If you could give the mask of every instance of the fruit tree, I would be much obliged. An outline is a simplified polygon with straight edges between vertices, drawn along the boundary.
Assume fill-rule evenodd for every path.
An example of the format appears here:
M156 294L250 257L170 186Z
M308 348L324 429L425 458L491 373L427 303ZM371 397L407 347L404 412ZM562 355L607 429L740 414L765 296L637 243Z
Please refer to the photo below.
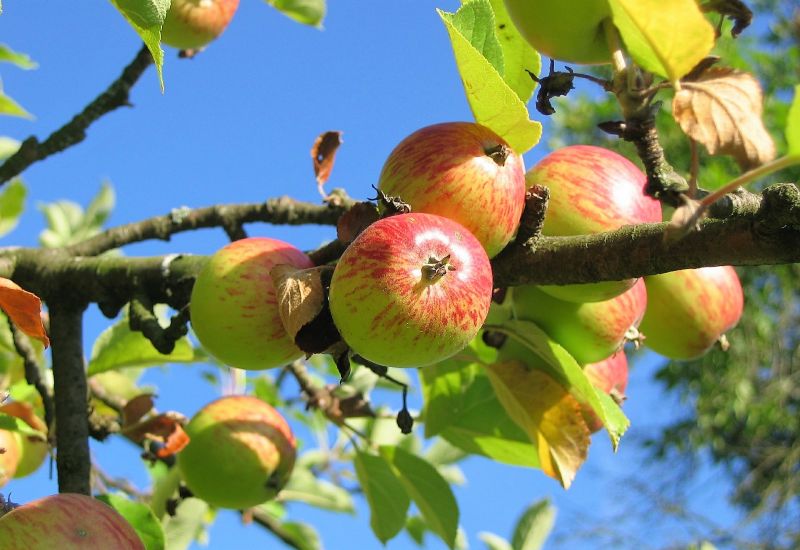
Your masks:
M448 0L434 6L391 6L391 19L313 0L268 1L269 6L235 0L114 0L89 7L53 6L58 15L8 0L1 8L3 83L0 111L10 123L0 139L0 525L0 540L18 540L21 547L188 548L226 513L295 549L323 546L299 503L338 513L358 513L372 544L431 538L453 549L472 538L457 497L461 461L479 457L494 468L521 466L569 492L591 460L590 443L604 437L614 451L626 445L625 398L637 399L628 375L646 349L681 362L733 345L724 334L739 324L747 299L736 268L782 266L800 262L800 192L794 183L772 183L800 165L800 88L766 97L749 67L725 59L725 46L761 23L742 2L597 0ZM627 158L597 140L546 150L576 87L614 108L598 125L605 138L629 145ZM522 515L511 542L489 532L478 535L489 548L534 548L553 523L552 510L542 501ZM764 103L785 102L780 134L768 130L761 117ZM662 135L680 131L692 161L677 163ZM50 465L53 495L30 494L26 480L45 480ZM708 166L726 158L735 174L717 184ZM85 181L98 176L114 178L96 193ZM43 231L28 206L33 198L46 219ZM60 33L40 18L53 18L68 31ZM233 542L211 538L212 547L237 547Z

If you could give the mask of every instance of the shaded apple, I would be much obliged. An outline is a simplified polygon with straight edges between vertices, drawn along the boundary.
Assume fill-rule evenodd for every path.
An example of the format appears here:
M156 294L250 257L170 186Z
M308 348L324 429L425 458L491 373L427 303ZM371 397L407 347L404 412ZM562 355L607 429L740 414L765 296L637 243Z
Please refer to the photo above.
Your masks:
M191 323L199 341L211 354L222 362L237 368L253 370L265 369L283 365L304 355L288 335L280 318L275 289L270 272L275 265L286 264L299 268L310 268L313 264L305 254L293 246L280 240L263 237L252 237L232 242L212 255L197 277L190 299Z
M15 433L5 430L0 430L0 487L4 486L15 475L21 456L21 452L18 440Z
M491 265L482 246L469 231L455 221L433 214L411 213L384 218L366 228L344 252L335 269L330 286L329 300L332 317L344 340L355 352L370 361L384 366L415 367L432 364L449 357L461 350L474 338L488 314L493 288Z
M202 48L215 39L223 32L230 22L238 7L239 0L172 0L161 31L161 41L165 44L182 49L195 49Z
M481 242L490 258L502 250L515 234L524 208L525 192L525 173L522 157L516 154L502 138L486 127L470 122L448 122L425 127L409 135L391 152L384 165L380 176L379 189L388 195L398 197L411 206L413 212L423 212L443 216L459 222Z
M248 396L228 396L209 403L198 412L184 428L191 441L178 455L177 462L186 485L195 496L217 507L237 509L245 509L272 499L287 482L294 466L296 455L296 442L287 422L277 410L262 400Z
M79 494L63 493L45 497L25 504L0 517L0 547L11 549L40 550L144 550L144 545L134 529L122 516L109 506L92 497Z
M661 203L644 194L647 177L638 167L624 157L611 150L589 145L574 145L559 149L549 154L526 173L527 186L543 185L549 188L550 197L542 231L543 235L566 236L591 234L614 230L626 225L661 222L662 218ZM541 287L547 292L563 300L581 302L608 300L632 287L635 279L561 286L551 285Z
M580 364L592 363L607 358L622 347L631 328L639 326L648 303L648 298L643 279L639 279L631 289L616 297L606 301L581 304L559 300L533 286L514 287L515 314L520 319L534 322L554 340L567 350Z
M724 333L735 326L742 314L744 297L740 281L734 269L730 265L684 270L646 277L649 301L640 329L645 336L645 344L655 351L671 359L686 360L701 356L713 346Z
M584 372L595 388L611 396L620 406L625 398L625 392L628 381L628 362L624 351L620 350L611 356L601 361L588 364L583 367ZM585 421L591 432L597 432L604 426L590 406L582 403L581 408Z
M24 402L10 402L0 407L1 412L21 419L39 434L13 432L17 440L20 454L19 462L13 477L18 478L27 476L34 472L41 466L48 454L49 449L46 437L47 428L43 420L37 416L32 406Z

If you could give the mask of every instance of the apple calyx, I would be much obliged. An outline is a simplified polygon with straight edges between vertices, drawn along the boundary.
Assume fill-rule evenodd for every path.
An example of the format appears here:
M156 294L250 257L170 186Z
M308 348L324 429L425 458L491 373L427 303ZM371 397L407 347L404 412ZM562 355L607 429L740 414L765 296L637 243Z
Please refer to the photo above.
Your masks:
M507 145L500 143L489 146L485 146L484 150L487 156L488 156L499 166L504 166L507 159L512 153L511 149Z
M432 256L430 256L427 263L422 266L421 271L427 281L433 283L442 278L447 272L456 270L456 267L449 263L450 261L450 253L439 260Z
M404 214L411 213L412 209L410 205L402 200L399 196L392 196L388 195L374 185L371 187L377 192L377 196L371 200L378 201L380 205L380 209L382 213L382 217L398 214Z

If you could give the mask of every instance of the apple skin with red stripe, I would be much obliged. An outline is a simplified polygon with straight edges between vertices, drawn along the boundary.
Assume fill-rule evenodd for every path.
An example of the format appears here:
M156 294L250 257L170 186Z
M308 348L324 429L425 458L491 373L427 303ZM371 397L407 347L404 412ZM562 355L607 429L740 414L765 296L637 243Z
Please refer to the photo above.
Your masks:
M585 374L595 388L611 396L620 406L625 398L625 392L627 387L629 371L627 357L622 349L604 360L588 364L583 367ZM592 433L599 431L603 426L602 422L589 405L581 404L581 410L586 423Z
M54 549L63 550L144 550L145 546L131 525L114 509L94 498L81 494L64 493L47 496L25 504L0 517L0 547L9 549L46 550Z
M239 0L172 0L161 30L161 41L165 44L181 49L196 49L204 47L221 35L232 19L239 5Z
M647 177L641 170L626 158L611 150L589 145L575 145L561 148L549 154L526 173L527 186L543 185L549 188L550 197L542 231L543 235L560 236L585 235L615 230L626 225L662 222L662 212L660 203L644 193ZM600 301L609 299L632 287L636 279L562 286L550 285L539 287L552 295L563 300L578 302Z
M413 212L422 212L439 215L457 221L475 236L483 245L489 257L493 257L505 247L517 231L525 202L525 172L523 159L500 137L488 128L471 122L448 122L425 127L411 134L398 144L386 160L379 179L379 189L388 195L398 197L410 205Z
M419 367L435 363L454 355L468 345L483 324L489 311L493 286L491 265L481 243L457 222L433 214L411 213L397 215L382 219L369 226L348 247L337 264L330 284L329 301L333 320L344 340L354 352L377 364L398 367Z
M645 277L649 300L648 307L641 325L641 330L645 337L645 345L668 358L679 360L687 360L699 357L708 351L724 334L738 323L743 311L744 298L741 283L735 270L728 265L676 271L663 274Z

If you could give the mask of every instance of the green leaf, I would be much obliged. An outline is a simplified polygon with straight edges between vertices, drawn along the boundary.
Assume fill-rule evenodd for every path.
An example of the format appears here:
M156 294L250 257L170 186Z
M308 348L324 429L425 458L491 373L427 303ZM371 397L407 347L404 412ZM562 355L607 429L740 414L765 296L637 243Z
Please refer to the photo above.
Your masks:
M152 344L142 333L131 331L126 315L121 320L105 330L100 334L94 344L88 368L88 376L116 369L135 367L143 367L167 363L187 363L196 362L202 359L196 355L189 340L185 337L181 338L176 342L175 349L169 354L162 354L155 349Z
M445 14L450 23L495 69L500 75L504 75L504 54L495 31L495 19L492 4L487 0L468 0L463 2L461 8L453 15Z
M403 485L387 461L382 457L359 452L355 455L354 464L357 476L370 508L370 524L374 534L384 544L397 535L404 526L410 502L409 497Z
M0 139L0 161L4 160L16 153L22 143L16 140L6 136L2 136Z
M424 456L426 460L437 466L448 465L452 464L466 458L467 454L463 449L456 447L444 439L440 438L436 438L432 444L426 450Z
M409 516L406 522L406 530L411 538L418 546L422 547L424 542L425 534L428 529L424 520L419 515Z
M4 115L13 116L29 119L35 118L16 102L0 90L0 114Z
M326 0L266 0L267 3L285 15L301 23L313 26L318 28L322 28L322 23L326 13Z
M164 92L163 67L164 54L160 44L161 38L161 29L170 6L171 0L110 0L144 42L151 54L157 70L161 91Z
M478 538L483 542L484 542L489 550L513 550L511 544L504 538L490 532L478 532Z
M458 27L459 20L458 15L463 9L469 9L470 2L453 14L437 10L449 34L460 74L470 107L477 123L488 127L505 139L517 153L522 154L538 143L542 130L540 122L531 121L526 107L515 91L504 81L503 77L492 64ZM472 0L483 2L488 0Z
M521 35L511 20L503 0L490 0L494 13L495 31L502 49L504 64L503 78L508 85L517 95L523 103L527 103L530 99L537 84L525 70L537 75L541 69L541 56Z
M148 506L142 503L132 501L121 494L106 494L95 497L112 507L123 516L128 523L135 529L145 546L146 550L163 550L165 546L165 536L162 526Z
M795 85L795 91L794 98L790 107L786 125L786 137L788 145L788 154L794 156L800 156L800 85Z
M528 436L509 416L497 398L483 366L478 362L468 363L451 359L419 370L425 403L425 436L431 437L437 434L453 445L470 453L479 454L504 463L533 467L539 467L536 449L531 444Z
M180 501L174 516L166 516L162 522L166 541L166 547L170 550L186 550L194 540L198 538L204 531L204 519L209 509L209 505L201 499L190 497Z
M306 523L298 522L287 522L279 524L284 535L291 539L295 546L300 550L322 550L322 545L321 540L317 532L314 527Z
M318 478L309 470L305 468L295 468L286 486L281 491L278 497L280 501L299 501L320 508L337 512L355 513L352 497L348 491L332 483Z
M46 439L46 434L35 429L28 424L23 420L14 416L1 412L0 413L0 430L17 432L24 436L29 436Z
M714 30L698 7L696 0L609 0L613 21L619 32L629 53L636 63L648 71L662 76L675 83L684 76L704 58L709 54L714 45Z
M400 448L382 445L379 449L381 454L392 466L409 495L416 505L430 530L435 533L451 548L455 547L458 528L459 509L457 503L450 487L434 466L422 458L407 452Z
M610 437L614 450L618 445L621 437L629 426L629 421L620 408L610 397L595 389L580 366L567 351L551 339L534 323L523 321L509 321L497 329L514 339L505 344L504 351L508 356L518 358L529 364L525 359L531 352L541 360L529 365L541 370L554 378L581 402L588 404L602 421Z
M84 215L84 222L88 230L93 232L101 229L107 219L115 206L115 201L116 197L113 187L108 181L104 181L101 185L100 189L88 206Z
M554 525L556 514L556 509L550 503L548 499L543 499L530 506L522 515L516 525L512 539L512 544L513 550L540 550L544 544Z
M0 191L0 237L12 231L17 225L20 217L24 209L25 199L27 194L27 190L25 186L19 178L15 178L6 186Z
M28 70L37 68L38 66L27 54L16 52L6 45L4 44L0 44L0 62L8 62L13 64L22 69Z

